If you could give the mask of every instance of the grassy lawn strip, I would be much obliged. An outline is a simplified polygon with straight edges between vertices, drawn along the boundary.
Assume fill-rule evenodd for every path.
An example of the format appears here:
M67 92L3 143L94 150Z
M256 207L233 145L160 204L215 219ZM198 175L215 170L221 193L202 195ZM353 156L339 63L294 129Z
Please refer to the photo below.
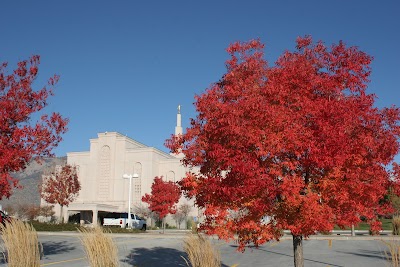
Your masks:
M28 222L34 227L36 231L48 231L52 232L63 231L77 231L82 228L77 224L67 223L63 224L49 223L42 223L35 221ZM142 233L145 232L138 229L126 229L118 227L105 227L106 230L112 233ZM381 219L382 223L382 230L392 230L392 219ZM355 230L369 230L369 224L365 222L361 222L358 226L355 226ZM338 226L334 226L334 230L342 230ZM349 230L352 228L345 228L345 230Z
M388 219L383 218L379 220L382 222L382 230L392 230L392 219ZM369 224L365 222L361 222L358 226L355 226L355 230L369 230ZM336 227L335 225L334 230L342 230L337 226ZM346 230L350 230L352 229L348 227L344 229Z

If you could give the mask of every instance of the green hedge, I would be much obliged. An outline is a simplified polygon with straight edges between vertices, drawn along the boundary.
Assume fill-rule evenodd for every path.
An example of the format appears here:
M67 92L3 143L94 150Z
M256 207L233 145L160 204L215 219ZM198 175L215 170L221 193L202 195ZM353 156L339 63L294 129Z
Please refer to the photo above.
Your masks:
M47 231L51 232L68 231L76 231L82 227L78 224L68 223L56 224L58 223L43 223L36 221L30 221L29 223L34 227L36 231ZM145 232L137 229L126 229L118 227L104 227L112 233L140 233Z
M30 221L29 223L34 227L36 231L49 231L53 232L62 231L77 231L80 226L78 224L66 223L59 223L61 224L53 223L43 223L36 221Z

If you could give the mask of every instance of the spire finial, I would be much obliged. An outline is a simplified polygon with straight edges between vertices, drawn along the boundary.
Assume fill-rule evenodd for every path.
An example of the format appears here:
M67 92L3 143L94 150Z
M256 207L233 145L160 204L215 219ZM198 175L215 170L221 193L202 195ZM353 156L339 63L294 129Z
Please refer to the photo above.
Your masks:
M182 113L181 112L181 105L178 105L177 110L178 110L178 114Z

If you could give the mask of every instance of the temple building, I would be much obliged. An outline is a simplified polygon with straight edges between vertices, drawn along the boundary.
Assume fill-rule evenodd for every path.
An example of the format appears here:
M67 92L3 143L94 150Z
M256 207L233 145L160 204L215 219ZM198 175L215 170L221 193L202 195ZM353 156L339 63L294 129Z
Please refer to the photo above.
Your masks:
M135 140L117 132L105 132L97 134L97 138L90 139L90 150L82 152L73 152L67 153L67 163L77 165L79 172L78 174L81 185L81 190L77 199L68 206L63 208L64 218L68 218L69 214L80 213L80 218L81 224L86 223L100 222L101 215L107 212L128 212L129 188L129 179L124 179L123 174L138 174L138 178L132 178L131 205L131 209L133 213L135 208L143 204L141 200L142 196L147 193L151 193L151 187L153 180L156 176L162 176L167 181L177 181L183 178L189 169L185 168L180 161L183 155L174 155L166 153L156 148L147 146ZM178 105L177 123L175 130L175 135L182 134L180 107ZM193 201L188 200L182 197L179 204L189 204L193 206ZM190 216L197 217L197 209L193 207ZM60 208L56 204L55 211L58 216L60 212ZM169 217L169 219L170 225L175 223Z

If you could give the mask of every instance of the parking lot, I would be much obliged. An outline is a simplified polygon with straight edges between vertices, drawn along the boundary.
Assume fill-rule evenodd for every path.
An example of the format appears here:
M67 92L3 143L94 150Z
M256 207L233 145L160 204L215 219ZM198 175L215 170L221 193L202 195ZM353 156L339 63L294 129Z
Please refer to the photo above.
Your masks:
M385 253L385 246L382 239L390 240L394 238L387 236L378 237L360 236L354 237L333 235L313 237L309 240L304 241L304 250L305 266L360 266L364 267L387 266L387 257ZM185 234L173 232L162 234L155 232L148 232L143 234L114 234L115 240L118 246L121 266L149 267L154 266L164 266L168 267L187 266L183 258L185 254L182 247ZM215 239L211 240L221 253L222 262L224 267L231 266L235 264L239 266L293 266L292 242L290 236L286 236L279 242L270 242L258 248L248 248L244 253L236 252L237 246L234 242L228 243ZM43 243L44 255L41 266L68 267L89 266L86 260L84 251L77 233L39 233L39 240ZM4 260L0 266L6 266Z

